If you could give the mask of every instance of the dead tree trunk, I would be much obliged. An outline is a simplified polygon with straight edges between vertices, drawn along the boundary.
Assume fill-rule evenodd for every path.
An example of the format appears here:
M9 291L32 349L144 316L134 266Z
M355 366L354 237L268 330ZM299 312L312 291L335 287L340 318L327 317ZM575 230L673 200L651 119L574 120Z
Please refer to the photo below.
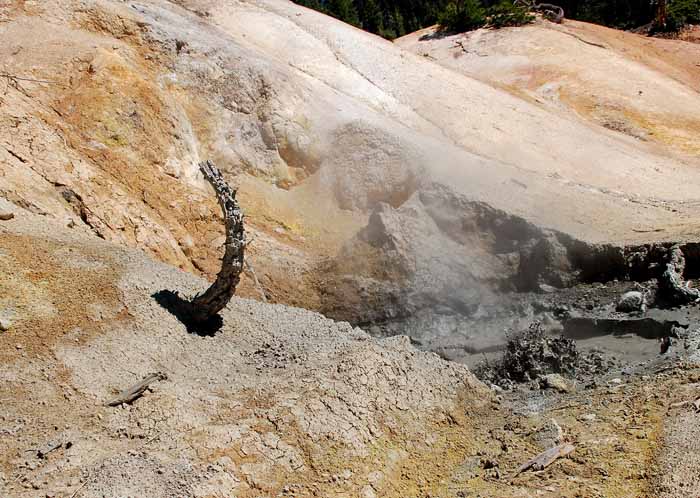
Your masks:
M667 0L658 0L656 4L657 5L655 19L656 26L660 29L665 29L667 22Z
M243 221L243 214L236 200L236 191L230 188L217 168L211 161L208 160L199 164L200 169L215 191L224 216L226 237L224 254L221 268L214 283L203 293L197 296L190 302L189 311L191 318L194 322L202 323L206 322L224 308L231 299L240 280L240 275L244 267L245 236Z
M662 275L660 284L673 304L686 304L694 302L700 299L700 290L691 287L684 281L685 259L682 251L679 245L674 245L669 251L669 256L666 268Z

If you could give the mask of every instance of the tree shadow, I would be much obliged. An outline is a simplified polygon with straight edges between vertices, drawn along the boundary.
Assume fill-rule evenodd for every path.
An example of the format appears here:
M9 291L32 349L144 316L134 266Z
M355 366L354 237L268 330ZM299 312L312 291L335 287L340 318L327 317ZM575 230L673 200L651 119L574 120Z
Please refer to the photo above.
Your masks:
M197 335L203 337L213 337L223 324L223 318L218 314L214 315L204 322L194 320L191 311L191 302L183 298L176 292L168 290L161 290L151 295L158 304L168 311L186 326L188 333Z
M426 41L431 40L440 39L457 34L459 32L455 32L441 29L437 29L430 33L426 33L419 38L419 41Z

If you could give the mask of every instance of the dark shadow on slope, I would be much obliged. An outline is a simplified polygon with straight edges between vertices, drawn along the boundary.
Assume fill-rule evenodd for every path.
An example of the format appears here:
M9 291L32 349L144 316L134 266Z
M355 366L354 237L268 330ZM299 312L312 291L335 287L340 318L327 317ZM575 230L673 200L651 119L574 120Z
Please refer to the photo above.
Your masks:
M459 32L440 29L436 29L436 30L430 33L426 33L419 38L419 41L425 41L437 39L441 39L446 37L454 35L459 34Z
M156 301L156 302L174 316L182 323L186 326L188 333L195 334L202 337L210 337L215 335L218 330L223 326L223 318L218 314L211 317L206 322L200 322L196 321L192 318L191 307L191 302L183 298L176 292L168 290L161 290L151 295Z

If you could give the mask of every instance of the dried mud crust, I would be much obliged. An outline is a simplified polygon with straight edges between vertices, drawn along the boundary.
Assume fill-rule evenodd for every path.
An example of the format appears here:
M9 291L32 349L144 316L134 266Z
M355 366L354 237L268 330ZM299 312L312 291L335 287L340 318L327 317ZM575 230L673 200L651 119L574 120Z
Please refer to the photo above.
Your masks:
M4 341L0 347L0 358L6 362L20 354L27 357L43 356L68 336L77 343L84 343L94 336L106 331L103 321L108 320L117 323L129 318L121 302L121 297L116 285L124 268L107 259L88 244L60 243L49 238L4 233L0 233L0 246L2 253L0 260L0 307L12 325L12 341Z
M560 395L540 391L505 394L499 399L478 382L465 367L413 349L406 337L376 341L360 330L307 311L234 298L223 314L224 327L213 338L192 335L150 296L165 287L190 295L206 287L206 282L128 250L67 231L51 229L41 217L22 216L2 224L1 250L15 259L2 270L15 289L40 284L35 275L35 257L53 270L52 282L40 296L28 292L7 294L14 304L25 298L31 309L19 306L13 327L0 335L3 351L11 353L17 341L35 336L23 328L23 313L40 313L42 303L52 303L52 317L75 315L75 328L65 333L59 319L44 346L11 355L2 364L2 418L0 472L2 497L35 497L39 492L69 496L79 488L83 497L138 495L212 497L222 493L245 497L286 495L329 497L359 496L396 497L525 496L540 492L547 496L645 496L650 493L655 455L669 404L687 396L681 388L699 381L696 370L679 370ZM553 418L577 451L541 472L522 474L511 481L513 471L552 442L547 434ZM167 372L168 380L153 384L153 391L126 407L103 406L113 395L154 371ZM86 286L67 297L64 286L85 285L81 267L110 292L102 293ZM105 299L116 300L124 313L89 313ZM57 442L64 444L41 459L35 450ZM18 241L31 241L34 248L19 254ZM34 240L27 232L43 233Z

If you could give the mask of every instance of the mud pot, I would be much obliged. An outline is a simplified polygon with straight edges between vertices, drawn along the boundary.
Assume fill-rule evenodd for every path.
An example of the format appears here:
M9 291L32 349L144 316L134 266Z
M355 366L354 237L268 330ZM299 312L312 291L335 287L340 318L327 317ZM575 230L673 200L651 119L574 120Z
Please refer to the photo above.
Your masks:
M700 323L700 312L695 304L700 294L693 286L693 280L700 277L700 245L692 242L680 243L669 242L635 245L592 244L532 224L523 219L461 197L442 187L424 187L398 207L382 205L374 211L367 226L324 271L339 276L333 283L323 282L325 296L322 312L334 318L350 321L378 337L408 335L417 347L473 367L485 359L497 358L505 347L508 335L527 328L532 322L540 322L548 335L574 339L581 351L600 351L621 368L631 367L658 357L662 341L669 341L671 353L682 336Z

